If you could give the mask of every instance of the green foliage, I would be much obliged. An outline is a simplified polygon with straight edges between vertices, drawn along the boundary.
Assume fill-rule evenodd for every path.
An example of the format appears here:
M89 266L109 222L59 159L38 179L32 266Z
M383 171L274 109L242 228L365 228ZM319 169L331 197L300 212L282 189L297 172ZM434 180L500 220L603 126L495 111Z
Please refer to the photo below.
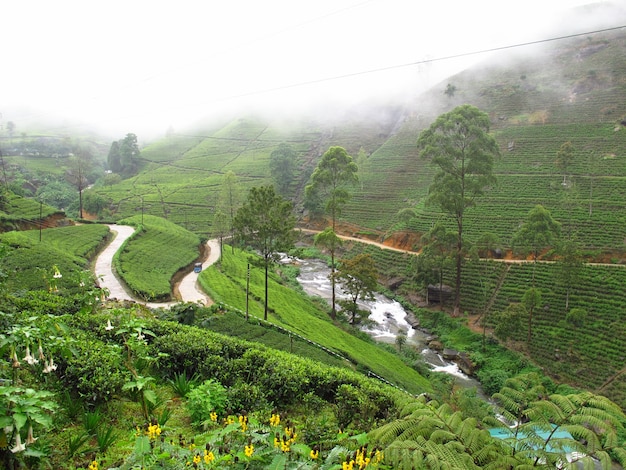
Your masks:
M385 462L396 468L453 468L476 469L485 467L489 468L507 468L503 465L498 467L498 462L502 462L499 443L491 438L488 431L479 427L475 418L464 418L462 412L453 410L447 405L433 401L426 403L423 398L406 405L401 418L384 425L369 433L369 437L374 444L384 446Z
M195 425L203 425L210 420L210 413L216 413L219 418L224 417L229 404L226 389L218 382L210 378L191 390L187 395L187 401L186 405L192 421Z
M326 151L317 165L305 190L305 206L315 211L317 204L323 203L325 212L331 216L333 232L335 229L336 221L341 213L342 208L351 198L350 188L358 183L358 168L356 164L344 148L337 146L333 146Z
M137 142L137 136L129 132L123 139L113 142L110 149L107 159L109 167L113 172L127 176L133 175L137 171L140 157L140 153Z
M268 270L270 265L277 260L280 252L285 252L292 248L294 243L294 235L295 221L292 204L276 193L271 185L264 187L253 187L243 205L236 213L233 224L237 237L244 246L250 246L260 252L265 274L264 319L267 320L268 312Z
M561 228L560 223L554 220L548 210L540 205L536 205L528 214L526 219L514 236L512 241L514 249L525 254L532 253L534 262L537 260L542 250L553 245L560 234Z
M361 254L351 258L345 258L341 260L336 275L337 280L341 283L344 291L351 299L347 302L340 301L340 305L349 313L349 321L352 326L358 323L362 317L366 317L369 314L359 309L357 304L358 300L374 300L374 293L378 287L378 274L372 257L367 254Z
M276 186L278 193L286 196L289 188L292 183L297 162L296 161L297 155L294 150L289 144L281 143L276 150L272 151L270 155L269 167Z
M171 386L173 390L179 397L184 398L187 396L190 391L198 385L200 378L199 374L194 374L190 377L188 377L186 372L183 371L182 373L175 373L173 378L169 380Z
M450 215L456 223L457 229L456 254L455 313L459 314L460 304L460 290L463 249L463 222L466 210L474 206L477 200L489 186L494 185L496 181L493 171L494 159L500 155L499 148L494 138L488 134L490 123L489 115L470 105L462 105L449 112L439 116L431 126L420 134L417 143L422 158L429 158L438 170L429 188L428 202L435 204L444 212Z
M377 403L373 400L361 389L348 384L345 384L338 387L336 397L337 406L336 413L336 418L340 429L345 429L351 426L358 429L369 428L372 426L371 420L375 417L380 415L381 410L378 409Z
M96 405L106 402L119 395L125 383L130 379L130 375L122 361L120 347L114 344L106 344L101 341L83 336L76 343L74 347L75 354L68 357L59 357L58 362L59 371L63 374L66 386L75 391L87 402Z
M566 453L576 454L575 460L584 465L593 465L593 459L600 461L603 468L611 468L611 452L621 461L626 460L626 451L618 441L617 435L623 428L625 415L619 407L604 397L588 392L576 393L565 395L548 393L537 375L527 375L510 379L495 397L501 405L503 414L508 421L515 424L510 428L505 428L504 442L511 447L509 455L520 464L524 462L540 461L552 466L566 461Z
M571 324L577 327L583 327L586 321L587 317L587 311L583 308L572 308L566 315L566 321Z

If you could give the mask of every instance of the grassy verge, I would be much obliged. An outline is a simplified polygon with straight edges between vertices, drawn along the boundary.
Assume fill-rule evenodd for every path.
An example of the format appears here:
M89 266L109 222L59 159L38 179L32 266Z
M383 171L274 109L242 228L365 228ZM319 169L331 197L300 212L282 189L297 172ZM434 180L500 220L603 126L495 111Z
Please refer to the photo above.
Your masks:
M270 321L344 356L356 363L358 368L364 371L371 371L392 383L412 393L421 393L430 389L430 384L423 376L407 366L396 356L383 350L374 344L354 336L338 327L330 321L329 315L307 297L284 285L281 279L274 274L270 278L269 293ZM200 277L201 283L215 300L241 310L246 309L246 273L249 254L237 250L234 255L227 248L224 252L219 266L214 266L204 271ZM264 277L262 270L252 268L250 278L250 291L249 314L258 318L263 317Z

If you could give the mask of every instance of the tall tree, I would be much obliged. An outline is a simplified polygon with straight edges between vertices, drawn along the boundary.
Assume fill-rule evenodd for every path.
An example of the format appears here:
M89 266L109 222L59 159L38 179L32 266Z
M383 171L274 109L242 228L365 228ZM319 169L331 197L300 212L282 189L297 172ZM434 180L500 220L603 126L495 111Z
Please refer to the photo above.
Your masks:
M12 143L12 139L15 132L16 126L14 122L12 121L8 121L6 126L8 135L9 135L9 141L10 145Z
M285 143L281 143L270 155L270 163L269 163L271 175L275 182L276 187L279 193L286 196L294 175L294 171L296 167L296 153L291 146Z
M458 315L460 311L460 290L463 255L463 223L466 210L476 204L476 199L481 196L488 187L496 182L493 172L494 158L501 154L494 138L488 134L490 126L489 116L472 105L462 105L438 117L432 125L421 133L417 141L421 157L430 159L439 168L429 189L428 201L436 204L455 219L457 227L455 297L454 314Z
M230 233L232 239L234 236L234 221L235 215L241 204L242 196L241 189L238 178L234 172L230 170L225 173L220 190L216 210L216 216L220 214L221 221L218 217L218 222L221 226L220 230L224 229L226 233ZM230 245L234 249L234 243Z
M336 283L335 270L336 272L335 259L337 249L341 247L342 242L331 227L327 227L325 230L317 234L314 239L314 244L328 250L331 257L331 272L329 277L331 282L331 318L336 319Z
M579 280L581 272L584 266L584 260L580 246L576 239L570 238L560 244L557 250L558 258L557 262L558 270L558 278L560 283L566 291L565 300L565 311L569 311L569 301L571 291Z
M121 172L126 175L132 175L136 173L138 165L138 161L140 154L136 135L132 133L128 133L119 143L119 149L121 168Z
M336 220L340 213L342 206L348 202L351 196L349 189L358 182L358 167L343 147L334 146L329 148L325 153L311 176L309 183L305 189L305 199L311 205L315 205L319 202L323 203L326 212L331 218L330 232L323 236L321 240L331 252L331 272L330 276L332 292L331 318L336 318L335 297L336 299L334 274L336 269L334 247L338 246L333 240L333 236L336 237Z
M363 173L368 157L367 153L363 147L360 147L359 151L358 151L356 159L356 163L358 167L358 176L361 190L363 190Z
M428 285L431 280L435 280L439 287L439 297L440 307L443 308L443 281L446 265L450 265L451 255L455 248L456 239L455 234L447 229L441 222L437 222L427 233L422 236L420 240L423 245L422 251L417 261L418 270L417 277L425 283L428 302Z
M522 303L511 303L501 312L495 315L495 322L494 335L504 341L505 341L509 338L518 338L523 332L523 319L527 317L527 311L525 305Z
M339 303L349 314L349 323L353 325L358 322L360 318L369 313L358 308L358 300L373 300L375 291L377 287L377 272L375 263L370 254L359 254L352 258L345 258L341 260L338 268L336 277L343 284L343 290L349 295L349 300L341 301Z
M343 147L334 146L329 148L325 153L310 178L310 182L305 189L305 197L315 199L320 196L325 202L325 210L331 217L333 231L336 231L336 219L340 215L342 207L348 202L351 197L349 188L358 183L358 168L351 157Z
M110 170L114 173L121 174L122 171L121 158L119 146L119 141L114 141L111 145L107 158L107 162Z
M279 253L287 251L293 247L295 234L295 219L292 204L275 193L273 186L252 187L243 205L238 209L233 222L236 234L241 242L252 247L260 253L265 271L265 286L264 319L267 320L268 312L268 274L270 265L277 261Z
M529 211L526 219L518 230L513 236L512 243L514 250L525 255L532 253L533 259L533 269L532 282L534 287L536 262L541 251L550 246L557 240L560 234L560 223L554 220L549 211L541 205L538 205Z
M213 236L217 236L219 240L220 248L220 252L223 252L223 241L226 236L231 233L231 229L232 225L227 214L225 214L222 210L218 208L215 212L213 218L212 228ZM231 247L235 244L231 243Z
M567 179L568 171L571 166L573 162L573 156L574 148L571 142L568 141L562 144L557 152L556 157L555 163L557 167L562 171L563 175L563 183L564 187L567 183Z
M89 151L83 148L76 148L73 153L74 155L71 159L69 168L66 173L66 180L77 189L79 198L79 218L83 218L83 192L87 187L89 183L87 176L93 165L93 157Z
M533 315L536 309L540 306L542 302L542 298L541 291L535 287L531 287L523 294L522 298L522 302L528 314L527 333L527 343L529 347L532 337Z

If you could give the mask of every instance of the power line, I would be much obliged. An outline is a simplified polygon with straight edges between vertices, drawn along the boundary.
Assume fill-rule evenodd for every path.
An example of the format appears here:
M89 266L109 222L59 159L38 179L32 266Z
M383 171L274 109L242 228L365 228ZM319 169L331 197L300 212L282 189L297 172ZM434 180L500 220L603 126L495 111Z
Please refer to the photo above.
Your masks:
M344 79L358 76L376 73L444 61L505 50L522 47L541 44L595 34L613 31L626 28L626 25L561 36L526 42L507 45L467 52L427 59L401 64L372 69L328 77L286 85L254 91L237 95L232 95L228 97L214 101L222 101L278 91L305 86Z
M335 75L327 77L299 82L232 95L203 102L202 104L208 104L222 102L296 88L346 79L355 77L427 64L440 62L489 53L542 44L584 36L620 30L626 28L626 24L618 26L547 38L531 41L517 43L443 56L419 60L405 63L365 70L339 75ZM293 27L298 27L308 23L316 21L325 17L319 17L300 24ZM61 126L53 129L66 129L72 127L82 127L80 126ZM343 9L358 7L369 2L368 1ZM339 10L326 15L327 16L336 14L344 10ZM156 78L160 75L155 75L144 80L148 80ZM272 34L278 34L282 31L280 31ZM285 28L288 30L293 28Z

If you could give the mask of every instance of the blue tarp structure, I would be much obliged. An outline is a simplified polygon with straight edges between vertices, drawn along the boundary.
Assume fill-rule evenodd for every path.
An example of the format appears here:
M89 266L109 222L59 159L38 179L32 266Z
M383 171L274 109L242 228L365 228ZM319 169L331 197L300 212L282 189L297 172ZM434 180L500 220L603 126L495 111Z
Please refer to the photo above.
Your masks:
M534 431L534 435L541 439L545 442L550 436L550 440L544 449L548 452L560 453L559 452L571 453L577 450L568 446L557 448L551 445L551 441L555 444L564 439L568 439L575 440L569 432L560 429L554 432L546 430L540 430L538 429ZM515 438L515 428L493 428L489 430L490 436L503 440ZM517 435L517 439L523 439L529 436L522 431L519 431Z

